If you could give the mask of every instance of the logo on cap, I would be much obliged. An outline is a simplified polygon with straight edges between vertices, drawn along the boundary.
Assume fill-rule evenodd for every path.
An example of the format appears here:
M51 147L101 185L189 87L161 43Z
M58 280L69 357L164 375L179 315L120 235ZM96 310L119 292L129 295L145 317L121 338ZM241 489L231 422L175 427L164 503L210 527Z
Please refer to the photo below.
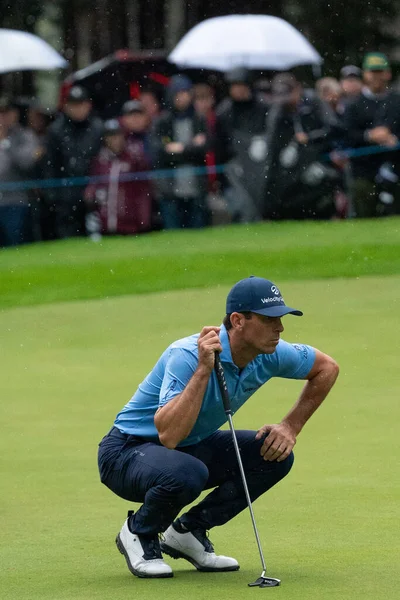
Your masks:
M271 288L271 290L274 294L279 295L280 293L279 289L274 285Z

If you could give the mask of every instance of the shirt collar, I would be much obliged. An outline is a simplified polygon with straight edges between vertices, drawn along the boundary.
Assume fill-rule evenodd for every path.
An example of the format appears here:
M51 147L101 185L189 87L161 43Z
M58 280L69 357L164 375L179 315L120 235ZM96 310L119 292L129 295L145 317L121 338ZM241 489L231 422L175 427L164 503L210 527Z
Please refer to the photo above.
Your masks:
M371 91L368 87L364 86L362 89L362 93L365 97L376 100L381 100L386 98L389 94L389 89L384 92L380 94L376 94Z
M232 357L228 333L225 326L222 323L220 331L220 338L222 347L222 351L220 355L221 361L224 362L230 363L237 368L236 365L234 365Z

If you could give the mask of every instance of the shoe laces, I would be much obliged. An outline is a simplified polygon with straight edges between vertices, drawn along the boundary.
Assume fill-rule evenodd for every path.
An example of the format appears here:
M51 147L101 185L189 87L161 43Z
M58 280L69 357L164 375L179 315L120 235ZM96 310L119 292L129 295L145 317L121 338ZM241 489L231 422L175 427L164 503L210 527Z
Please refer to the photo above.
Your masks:
M137 534L143 549L143 559L148 560L162 559L162 557L158 535L152 536L145 536Z
M208 532L206 530L200 529L196 529L191 531L192 535L202 544L206 552L210 553L214 553L214 548L212 543L208 536Z

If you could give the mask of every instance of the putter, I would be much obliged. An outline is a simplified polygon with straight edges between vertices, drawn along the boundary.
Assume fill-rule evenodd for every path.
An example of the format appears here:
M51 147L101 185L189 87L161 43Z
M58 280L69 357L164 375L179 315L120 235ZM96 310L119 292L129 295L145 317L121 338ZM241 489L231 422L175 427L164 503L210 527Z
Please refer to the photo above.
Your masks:
M235 431L232 419L232 413L225 376L218 351L215 351L215 370L220 391L222 398L225 413L227 416L239 467L249 510L261 560L263 570L261 576L255 581L247 585L250 587L275 587L280 585L281 581L278 579L266 576L267 569L260 540L252 507L252 502L249 493L246 479L238 445Z

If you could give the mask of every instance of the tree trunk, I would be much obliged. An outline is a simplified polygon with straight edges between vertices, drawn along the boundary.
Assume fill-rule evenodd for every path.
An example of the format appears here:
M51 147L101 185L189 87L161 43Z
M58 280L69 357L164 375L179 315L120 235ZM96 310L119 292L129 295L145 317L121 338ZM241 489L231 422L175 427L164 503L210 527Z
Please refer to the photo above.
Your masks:
M98 60L110 53L111 41L109 22L110 17L108 9L108 0L97 0L97 6L94 15L94 27L95 33L92 50L94 60Z
M140 49L140 4L139 0L125 0L126 21L127 43L129 49L134 51Z
M165 47L169 52L174 48L184 33L185 32L186 12L186 4L185 0L167 0L165 4Z
M65 55L70 64L71 68L73 71L77 69L77 37L76 33L77 29L75 17L76 17L76 11L75 0L69 0L69 2L65 3L63 11L62 26L64 33Z
M110 47L108 52L114 52L119 49L123 49L127 47L127 23L126 8L124 2L115 2L115 0L109 0L109 8L108 10L109 16L110 42Z

